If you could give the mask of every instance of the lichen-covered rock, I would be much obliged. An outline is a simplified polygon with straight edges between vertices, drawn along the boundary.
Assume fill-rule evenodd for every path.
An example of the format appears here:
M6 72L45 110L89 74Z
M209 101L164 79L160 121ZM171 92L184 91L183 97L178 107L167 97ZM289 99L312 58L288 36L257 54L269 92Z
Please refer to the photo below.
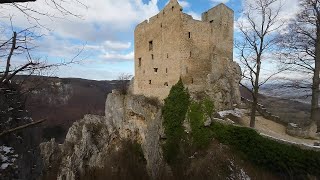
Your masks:
M110 119L113 123L113 127L118 131L120 137L124 139L131 139L141 143L144 154L147 161L147 169L152 177L159 177L159 173L166 169L165 163L163 162L161 148L160 143L161 135L161 125L162 121L161 110L160 108L150 103L148 98L142 96L126 95L126 96L118 94L113 93L109 94L106 103L106 119Z
M91 115L86 115L81 121L75 122L69 130L64 143L65 144L59 145L55 143L54 139L49 142L40 144L41 154L44 160L44 167L46 167L47 171L53 168L58 179L75 179L83 173L87 167L104 167L104 160L105 152L109 152L108 151L109 146L113 139L114 135L108 131L108 127L104 117Z
M226 60L222 62L213 60L213 64L216 66L208 76L207 82L208 86L206 90L206 94L210 96L214 102L216 110L232 109L234 105L241 105L241 97L239 88L239 84L241 79L241 69L239 65L235 62Z
M310 138L311 127L307 126L308 127L301 127L297 124L293 123L289 123L286 129L286 133L291 136L303 138Z
M60 146L53 141L41 144L41 151L47 170L54 161L58 168L56 171L58 179L72 180L77 179L87 172L88 169L103 169L109 163L112 158L110 153L119 151L119 148L123 146L123 141L128 140L138 142L141 146L146 162L146 167L149 175L154 178L159 177L167 168L162 158L160 142L160 131L162 120L160 108L151 104L145 97L141 96L123 95L115 92L108 95L105 110L105 116L86 115L82 120L75 122L69 130L64 143Z

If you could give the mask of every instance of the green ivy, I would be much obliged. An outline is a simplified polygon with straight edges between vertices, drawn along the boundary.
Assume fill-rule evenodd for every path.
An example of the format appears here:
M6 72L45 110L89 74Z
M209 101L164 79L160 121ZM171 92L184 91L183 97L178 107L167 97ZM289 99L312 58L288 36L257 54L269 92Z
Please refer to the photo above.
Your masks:
M320 152L306 150L293 146L288 145L271 140L260 135L254 129L229 125L225 125L218 123L214 123L209 127L205 127L204 124L206 118L214 112L213 102L208 99L204 99L203 101L197 102L192 102L189 107L188 116L192 130L192 143L195 148L206 148L210 143L213 137L222 143L228 145L233 149L241 156L255 164L261 167L279 174L285 175L289 177L296 177L302 179L309 175L314 175L320 178Z
M202 103L203 105L204 111L208 117L212 118L213 112L214 114L215 110L214 102L208 97L204 99Z
M258 166L279 174L298 179L304 179L309 175L320 177L320 152L308 150L304 150L297 147L284 144L277 142L261 136L255 130L248 128L229 125L224 125L216 122L207 127L204 126L204 122L215 112L214 103L209 99L204 99L199 102L190 102L190 97L181 80L171 89L169 96L165 99L165 103L163 108L164 126L165 132L167 139L163 146L164 157L170 165L179 158L179 153L183 152L181 140L186 139L183 126L182 125L187 113L192 130L191 134L192 146L198 149L207 147L213 138L217 139L218 141L231 147L237 154Z
M175 162L178 156L180 149L180 143L182 138L184 134L183 121L185 120L186 114L189 106L189 102L190 97L188 92L185 88L180 78L178 83L172 87L168 96L164 101L165 101L163 109L163 114L164 122L163 124L165 133L167 138L165 143L163 146L164 157L169 164Z
M255 130L247 128L234 126L228 126L216 123L210 127L213 133L213 137L217 138L220 142L228 145L249 160L255 164L259 166L277 173L286 175L290 177L295 177L299 179L304 178L308 175L314 175L320 178L320 152L308 150L301 149L297 147L284 144L265 138L258 134Z
M202 102L192 102L189 109L188 116L188 117L192 131L191 135L192 137L192 143L195 148L201 148L199 149L205 148L208 146L212 138L212 131L208 128L204 126L207 117L209 117L213 114L214 108L210 102L208 101L210 100L206 100Z

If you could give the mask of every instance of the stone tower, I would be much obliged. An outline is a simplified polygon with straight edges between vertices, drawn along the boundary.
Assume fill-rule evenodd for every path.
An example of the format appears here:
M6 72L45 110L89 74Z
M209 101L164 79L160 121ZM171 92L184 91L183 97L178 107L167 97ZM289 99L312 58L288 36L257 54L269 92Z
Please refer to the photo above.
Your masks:
M182 9L177 0L170 0L170 2L156 15L138 25L135 30L135 76L133 89L133 93L156 97L163 99L168 95L171 88L181 78L191 94L196 95L200 93L204 93L215 99L218 107L229 107L240 102L239 83L240 79L239 66L233 62L233 37L234 15L233 11L224 4L220 4L204 13L203 12L201 21L193 19L190 15L183 13Z

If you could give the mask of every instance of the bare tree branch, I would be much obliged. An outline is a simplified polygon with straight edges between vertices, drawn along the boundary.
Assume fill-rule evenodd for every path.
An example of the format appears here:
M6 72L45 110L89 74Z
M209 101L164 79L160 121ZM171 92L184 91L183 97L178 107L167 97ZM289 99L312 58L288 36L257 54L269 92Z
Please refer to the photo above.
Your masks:
M37 0L0 0L0 4L11 3L21 3L30 2L34 2Z
M16 43L17 33L15 32L13 33L12 42L12 46L6 62L7 62L6 65L6 69L3 75L0 79L0 83L4 81L8 74L10 69L10 64L11 58L13 54L16 47Z
M239 56L242 63L245 69L248 69L248 71L245 70L243 76L245 79L249 79L252 87L252 90L241 83L251 94L253 98L253 104L251 108L251 115L250 126L253 127L255 126L255 116L257 108L258 100L259 88L263 85L274 76L279 73L285 71L283 70L279 71L273 74L266 78L261 82L261 78L262 62L268 59L265 55L274 51L274 47L278 44L277 36L275 36L280 29L284 24L284 22L280 20L279 16L282 8L281 0L257 0L250 3L250 1L243 14L244 19L248 22L245 26L241 21L238 25L241 35L242 40L240 44L236 45L236 47L239 51Z
M0 137L1 137L8 134L21 130L26 128L31 127L44 122L45 121L47 120L45 119L40 120L35 122L29 123L25 125L24 125L11 129L5 131L0 133Z
M312 82L311 88L312 92L311 109L311 118L313 122L318 122L318 131L320 131L320 117L317 116L317 112L320 112L319 101L320 93L319 95L320 88L319 90L320 80L319 76L320 70L320 4L319 0L303 0L300 2L301 12L297 16L295 20L291 22L288 32L281 37L283 42L280 46L284 47L284 52L282 53L287 59L283 63L291 66L291 71L298 71L305 74L313 74L312 81L310 78L310 82Z

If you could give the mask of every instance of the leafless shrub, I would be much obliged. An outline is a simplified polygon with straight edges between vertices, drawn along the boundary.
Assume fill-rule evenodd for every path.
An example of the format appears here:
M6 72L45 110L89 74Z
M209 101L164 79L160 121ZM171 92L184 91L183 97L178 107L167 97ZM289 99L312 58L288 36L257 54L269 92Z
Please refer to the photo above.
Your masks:
M119 82L118 88L117 89L120 93L124 95L128 94L129 85L130 79L131 81L132 76L131 74L121 73L118 77L117 79Z

